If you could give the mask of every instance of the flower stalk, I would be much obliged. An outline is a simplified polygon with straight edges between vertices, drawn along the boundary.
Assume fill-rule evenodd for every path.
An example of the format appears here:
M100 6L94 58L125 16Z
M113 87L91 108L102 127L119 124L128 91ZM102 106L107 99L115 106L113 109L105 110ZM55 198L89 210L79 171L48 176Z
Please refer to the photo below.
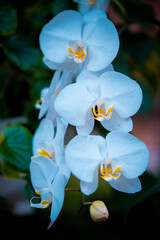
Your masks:
M65 188L65 191L70 191L77 192L81 192L80 188Z

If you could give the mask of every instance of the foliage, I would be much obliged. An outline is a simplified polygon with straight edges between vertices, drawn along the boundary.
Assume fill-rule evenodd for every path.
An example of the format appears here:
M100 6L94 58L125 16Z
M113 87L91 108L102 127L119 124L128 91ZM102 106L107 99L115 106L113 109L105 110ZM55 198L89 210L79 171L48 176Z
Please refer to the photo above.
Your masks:
M2 159L5 163L7 163L16 169L23 172L27 172L29 171L29 167L31 155L32 151L31 150L32 136L28 130L25 127L21 126L16 125L9 127L3 132L0 148L0 155Z

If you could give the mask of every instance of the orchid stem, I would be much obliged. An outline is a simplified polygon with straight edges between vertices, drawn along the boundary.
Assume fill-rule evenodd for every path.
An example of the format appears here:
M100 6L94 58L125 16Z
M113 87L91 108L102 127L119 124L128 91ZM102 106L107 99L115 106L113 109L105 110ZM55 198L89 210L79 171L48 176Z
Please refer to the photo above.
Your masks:
M84 207L85 206L90 205L93 203L91 202L83 202Z
M70 191L81 192L80 188L65 188L65 191Z
M82 192L82 206L83 204L84 202L85 204L85 196Z

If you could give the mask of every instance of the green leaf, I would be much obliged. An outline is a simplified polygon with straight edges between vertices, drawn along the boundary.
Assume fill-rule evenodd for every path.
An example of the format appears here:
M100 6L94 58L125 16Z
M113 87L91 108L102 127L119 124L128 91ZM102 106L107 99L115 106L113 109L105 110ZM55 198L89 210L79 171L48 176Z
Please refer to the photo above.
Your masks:
M17 25L17 13L16 11L10 4L3 1L0 1L0 35L8 35L12 34L15 30Z
M29 170L30 161L32 153L32 136L31 134L25 127L16 125L17 126L12 126L7 128L4 132L4 141L1 143L0 148L0 156L4 162L8 163L12 166L17 170L24 172L28 172Z
M22 69L25 70L32 68L37 64L39 63L40 57L40 50L30 46L27 41L26 41L17 35L12 35L6 40L3 46L4 53L8 56L9 60L10 59L17 65Z
M0 171L3 176L10 179L19 179L20 177L20 172L14 169L6 163L4 162L3 161L0 165Z
M112 0L111 3L115 4L124 16L128 15L127 14L126 11L124 7L119 0Z

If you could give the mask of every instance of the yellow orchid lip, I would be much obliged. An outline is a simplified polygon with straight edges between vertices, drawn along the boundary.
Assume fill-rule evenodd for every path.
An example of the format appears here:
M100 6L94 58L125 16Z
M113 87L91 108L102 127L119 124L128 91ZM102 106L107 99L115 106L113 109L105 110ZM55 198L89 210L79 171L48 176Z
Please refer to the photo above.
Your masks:
M101 178L102 178L107 181L111 181L112 179L116 180L120 177L121 173L120 171L122 167L123 166L118 166L113 170L111 163L110 159L109 161L108 159L106 163L101 165L100 170L101 174Z
M45 200L44 200L40 202L42 203L41 204L45 206L45 208L48 208L50 204L51 203Z
M38 154L42 156L47 157L50 159L53 159L55 155L54 151L52 155L48 152L48 151L43 148L41 149L43 150L37 150Z
M88 0L88 3L93 4L94 4L98 1L96 0Z
M37 100L35 104L35 108L38 109L40 109L42 104L44 100L45 99L41 98Z
M51 196L49 201L47 200L42 200L38 203L34 203L33 200L36 199L41 199L41 191L37 190L35 190L36 194L40 196L37 197L37 196L32 197L30 201L31 205L31 207L40 208L44 209L42 208L48 208L52 201L52 196Z
M68 45L67 47L68 51L68 58L73 59L75 59L73 60L77 63L83 63L81 62L85 61L87 55L83 45L81 42L73 41L71 41Z
M95 105L93 108L92 106L93 118L99 121L102 121L104 118L109 119L113 116L112 112L113 108L113 104L112 106L110 106L107 110L104 104L100 104L102 105Z

